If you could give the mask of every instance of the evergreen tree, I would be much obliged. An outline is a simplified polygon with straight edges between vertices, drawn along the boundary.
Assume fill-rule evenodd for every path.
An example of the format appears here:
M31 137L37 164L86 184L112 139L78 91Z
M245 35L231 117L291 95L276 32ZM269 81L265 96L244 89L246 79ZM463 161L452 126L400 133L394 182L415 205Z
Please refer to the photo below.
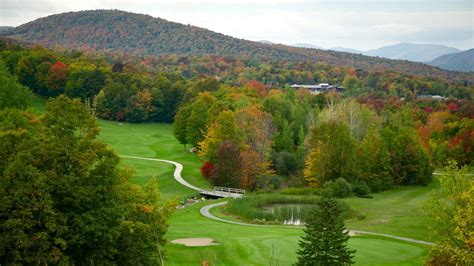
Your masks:
M305 234L299 242L300 249L297 251L298 257L298 262L294 265L349 265L354 263L353 258L355 251L351 250L346 246L349 239L348 232L345 228L342 216L342 209L338 202L332 198L323 197L317 202L317 206L312 212L310 217L306 222Z

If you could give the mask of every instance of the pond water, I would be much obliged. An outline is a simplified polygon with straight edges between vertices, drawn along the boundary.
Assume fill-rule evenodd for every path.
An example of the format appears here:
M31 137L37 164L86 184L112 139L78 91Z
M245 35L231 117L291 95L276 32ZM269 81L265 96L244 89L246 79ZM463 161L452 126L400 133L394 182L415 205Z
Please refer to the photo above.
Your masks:
M304 224L304 218L307 217L313 206L314 205L308 204L274 204L270 205L266 205L261 208L264 212L273 214L274 218L277 220L282 221L283 224L288 225L300 225Z

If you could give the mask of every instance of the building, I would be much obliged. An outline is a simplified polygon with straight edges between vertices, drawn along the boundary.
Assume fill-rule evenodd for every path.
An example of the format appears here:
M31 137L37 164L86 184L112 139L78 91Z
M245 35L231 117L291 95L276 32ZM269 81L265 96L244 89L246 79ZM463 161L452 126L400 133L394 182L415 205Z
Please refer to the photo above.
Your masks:
M292 88L297 89L306 89L310 90L312 94L318 94L324 92L333 91L342 92L344 88L340 86L332 85L331 85L328 83L320 83L316 85L303 85L295 84L291 85Z
M440 101L447 100L448 98L438 95L417 95L417 99L422 100L431 100Z

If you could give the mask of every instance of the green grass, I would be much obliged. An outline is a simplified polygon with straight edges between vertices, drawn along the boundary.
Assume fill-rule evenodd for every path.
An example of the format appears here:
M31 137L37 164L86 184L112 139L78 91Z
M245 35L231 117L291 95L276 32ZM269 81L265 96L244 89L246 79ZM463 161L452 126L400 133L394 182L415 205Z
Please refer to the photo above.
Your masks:
M184 165L184 169L182 175L188 182L199 187L210 187L209 183L202 177L199 169L200 163L197 155L184 150L183 146L177 142L172 133L172 126L168 124L159 124L155 123L139 124L122 123L111 121L99 120L101 131L99 137L110 145L119 155L123 155L164 159L176 161ZM174 166L170 164L152 161L147 161L134 159L122 158L122 163L127 166L133 168L136 172L133 182L140 184L144 183L152 176L156 176L161 190L164 197L168 198L179 197L188 197L197 193L195 191L182 186L174 180L173 176Z
M350 207L360 215L364 215L366 219L360 220L355 219L346 222L347 226L354 229L371 231L409 237L429 241L429 231L428 226L430 219L426 213L425 206L430 197L430 191L434 188L438 187L439 184L436 179L428 186L403 187L375 194L372 199L360 198L351 198L343 199Z
M252 227L228 224L203 218L199 213L199 208L210 203L204 202L177 211L170 221L170 227L166 236L170 240L181 238L198 237L208 237L214 239L220 245L205 247L186 247L182 245L169 243L166 247L168 265L198 265L202 258L209 259L217 256L220 265L269 265L272 258L277 261L279 265L290 265L296 261L296 251L298 247L298 241L302 233L302 229L287 228L270 228ZM424 246L378 237L361 236L349 239L349 247L357 250L355 259L358 265L421 265L423 257L426 251Z

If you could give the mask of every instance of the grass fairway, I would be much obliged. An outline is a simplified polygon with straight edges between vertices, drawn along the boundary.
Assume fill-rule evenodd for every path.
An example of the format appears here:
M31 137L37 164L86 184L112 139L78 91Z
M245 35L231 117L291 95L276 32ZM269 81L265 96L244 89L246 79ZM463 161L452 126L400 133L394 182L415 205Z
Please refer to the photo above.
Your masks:
M429 241L429 232L428 225L430 222L429 217L426 215L425 206L430 197L430 191L440 185L436 178L427 186L403 187L375 194L372 199L356 198L355 197L344 199L346 203L359 213L364 215L366 219L360 220L351 220L346 223L348 227L356 229L391 234L423 240Z
M301 229L268 228L233 225L207 219L199 215L199 209L208 203L200 203L178 211L170 221L170 227L166 236L168 240L193 237L208 237L214 239L220 245L205 247L186 247L182 245L169 243L166 247L168 254L168 265L199 265L201 258L211 260L216 257L220 265L290 265L295 262L298 245L298 240L302 233ZM362 236L351 238L349 243L350 247L357 250L355 259L358 265L421 265L425 247L419 245L383 238Z
M100 138L109 144L119 155L123 155L164 159L180 162L184 167L182 175L188 182L199 187L210 187L209 183L201 176L199 168L200 164L198 156L185 151L182 145L177 142L172 133L172 126L168 124L160 124L154 123L140 124L120 123L113 121L98 120L101 129ZM157 179L163 196L167 198L186 197L196 194L196 192L181 185L173 179L174 166L169 164L152 161L147 161L134 159L122 158L123 164L132 168L136 171L133 181L139 184L144 184L153 174Z

